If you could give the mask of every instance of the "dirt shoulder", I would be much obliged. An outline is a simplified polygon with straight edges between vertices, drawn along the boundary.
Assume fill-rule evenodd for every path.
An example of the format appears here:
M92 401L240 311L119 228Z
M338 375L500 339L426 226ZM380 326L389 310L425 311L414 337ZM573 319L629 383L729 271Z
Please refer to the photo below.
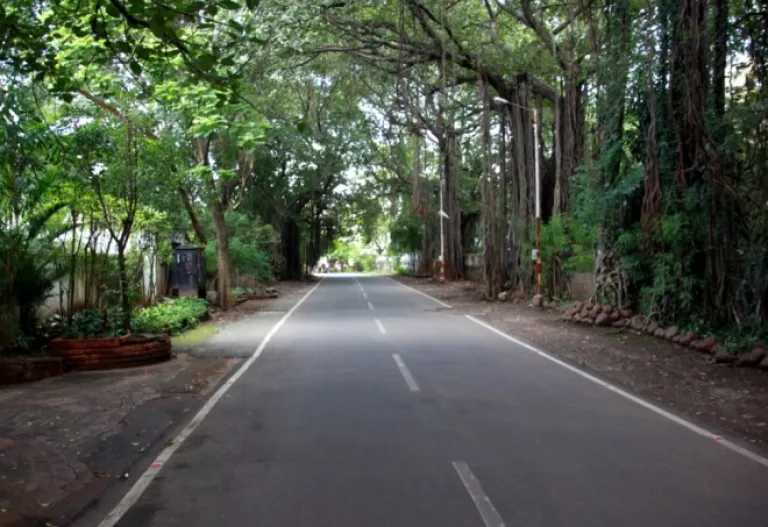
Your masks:
M175 346L176 357L168 362L151 366L122 370L71 373L37 382L7 386L0 389L0 526L65 526L109 489L129 484L128 478L165 444L199 409L210 394L241 360L236 358L192 356L193 346ZM227 313L214 313L211 322L218 330L267 308L277 299L248 300ZM308 281L276 285L280 298L311 286Z
M219 325L225 325L232 322L240 320L260 311L271 305L277 298L266 297L249 299L239 303L231 310L227 311L213 310L211 313L211 317L214 322ZM270 288L276 290L279 298L295 293L306 290L316 283L317 279L311 277L304 281L289 281L281 282Z
M558 311L534 309L523 303L493 303L481 301L475 284L468 282L454 282L443 284L425 279L397 277L400 281L448 303L458 312L480 317L496 327L599 375L649 400L655 400L665 407L702 425L731 437L768 448L764 443L768 442L768 374L753 369L711 364L706 355L630 330L579 326L560 321Z

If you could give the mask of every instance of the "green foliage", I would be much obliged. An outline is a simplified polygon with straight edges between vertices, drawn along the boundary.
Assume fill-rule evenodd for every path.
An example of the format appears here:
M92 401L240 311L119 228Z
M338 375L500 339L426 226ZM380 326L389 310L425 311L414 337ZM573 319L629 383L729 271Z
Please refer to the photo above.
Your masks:
M48 79L51 88L61 93L64 100L71 101L71 94L77 87L69 60L56 60L56 54L67 48L76 47L78 52L68 59L87 66L103 67L116 60L125 64L132 75L138 76L161 61L176 61L184 65L189 74L220 82L216 66L230 73L234 73L241 45L262 45L259 30L253 26L257 16L249 8L257 2L250 0L245 5L233 0L175 2L171 5L137 2L128 3L71 0L39 3L33 11L27 1L9 0L0 8L0 26L6 29L0 53L15 71L34 76L36 80ZM218 37L215 41L209 37L214 31ZM189 20L198 20L197 24L190 24Z
M104 335L104 317L102 311L95 309L86 309L73 315L71 321L63 332L63 336L67 338L89 338Z
M176 335L189 328L195 327L199 322L207 316L207 303L204 299L190 298L183 298L174 300L169 300L153 306L138 309L133 313L131 332L136 333L162 333ZM117 337L126 333L122 328L122 314L119 308L114 307L105 309L96 309L92 308L81 310L73 315L70 322L64 325L62 336L69 338L76 338Z
M237 299L245 298L260 291L258 288L247 287L243 286L237 286L233 288L233 296Z
M619 156L629 162L627 150L621 145L617 145L609 150L599 164L592 167L580 169L571 179L571 211L574 221L582 225L584 229L591 229L596 233L599 226L611 237L617 236L624 227L625 221L633 206L633 202L641 192L643 180L643 167L635 162L621 177L600 183L597 174L612 165L614 157Z
M66 266L61 263L61 252L56 239L70 229L65 225L54 225L52 221L68 204L58 197L59 184L56 171L48 169L46 160L51 159L52 145L48 144L38 123L21 119L18 114L28 117L24 112L31 111L24 94L12 90L0 94L0 105L17 112L15 120L0 119L0 209L0 275L0 290L2 294L0 305L0 345L6 345L22 337L32 337L36 330L35 310L44 303L56 281L66 273Z
M404 254L415 254L421 250L421 241L423 226L419 218L411 212L410 208L406 203L403 210L393 221L390 227L390 252L397 255Z
M363 255L359 258L358 262L360 266L362 272L373 272L377 270L376 265L376 256L368 254L369 255Z
M397 275L406 276L413 276L414 272L412 268L399 265L395 267L395 272Z
M194 327L207 316L207 303L204 299L192 298L181 298L160 303L156 305L140 309L134 314L132 332L137 333L164 333L174 335L178 334L186 329Z
M619 254L631 302L659 319L697 326L732 323L761 328L768 316L768 168L766 63L768 32L752 3L728 3L727 27L717 28L717 5L691 21L675 2L532 5L530 17L509 2L460 2L450 6L417 3L229 0L158 2L42 1L6 0L0 7L0 94L1 252L0 271L4 344L33 328L33 313L69 265L82 270L90 262L105 263L94 304L114 308L115 270L110 256L102 259L104 232L130 246L127 262L131 285L138 283L145 256L169 257L169 238L192 237L191 220L179 197L181 191L203 225L209 271L217 272L217 233L210 216L213 206L225 209L232 274L270 282L275 272L294 278L324 254L366 270L375 267L370 252L429 256L437 248L439 147L447 144L446 124L454 126L460 150L448 165L458 176L449 207L454 222L460 212L464 250L476 250L483 157L477 127L478 96L472 81L482 69L498 92L537 79L519 91L520 104L540 103L544 191L551 192L558 146L561 166L570 172L570 207L542 227L544 276L553 292L566 274L592 270L596 248ZM500 232L514 232L520 281L531 284L531 145L513 144L524 135L514 121L507 168L506 224ZM645 165L650 159L659 170L652 221L644 221ZM725 36L728 89L722 108L714 107L719 84L718 36ZM401 66L396 77L373 67L375 63ZM317 53L318 48L351 50L348 54ZM369 46L371 35L392 46ZM140 287L131 286L132 306ZM500 145L493 137L494 159Z
M233 271L242 276L250 276L262 282L269 282L274 281L274 275L270 258L270 251L277 241L276 233L271 226L262 224L258 219L250 218L246 215L235 211L228 211L225 216L229 233L230 260L232 265ZM217 247L214 241L206 246L205 254L207 270L211 273L217 273ZM206 215L206 228L212 240L215 240L211 215Z
M102 337L109 338L123 335L121 310L118 308L110 308L102 310L90 308L78 312L73 315L70 322L64 326L62 336L66 338L75 338L80 339Z
M691 272L701 255L696 248L706 236L706 215L702 213L698 204L701 197L692 189L680 198L668 197L668 211L650 237L643 237L639 223L624 230L616 238L613 248L621 257L622 265L628 281L628 289L635 299L640 310L665 324L676 324L700 330L711 326L703 299L707 285L696 273ZM648 246L661 249L649 253Z
M555 216L547 223L541 226L541 243L542 277L544 288L552 294L562 288L562 282L569 274L579 272L593 272L595 267L595 258L594 243L596 229L592 226L587 226L567 216ZM523 274L529 277L533 272L533 263L529 257L534 247L535 233L532 226L529 242L525 243L521 248L525 256Z

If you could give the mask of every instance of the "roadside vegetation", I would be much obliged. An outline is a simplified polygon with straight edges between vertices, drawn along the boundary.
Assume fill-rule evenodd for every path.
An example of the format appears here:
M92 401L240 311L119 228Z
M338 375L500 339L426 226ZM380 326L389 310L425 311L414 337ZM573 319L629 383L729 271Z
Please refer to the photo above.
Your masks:
M768 309L768 64L768 25L764 0L736 2L600 0L550 4L531 0L472 2L393 0L376 3L270 0L233 0L158 2L42 1L32 9L22 0L8 0L0 8L0 332L1 349L33 349L44 340L44 319L54 313L72 335L101 321L103 332L120 333L147 327L173 332L190 322L164 301L178 246L200 246L205 257L201 287L213 303L227 310L246 292L280 279L298 280L323 258L360 270L375 270L377 257L392 256L394 272L430 276L442 251L448 281L468 277L467 255L480 254L483 295L493 301L503 290L530 296L537 290L533 249L540 249L544 298L567 300L573 273L594 274L593 298L601 304L634 309L660 324L721 335L731 350L766 340Z
M58 325L56 334L66 338L78 338L117 337L130 333L163 334L176 335L186 330L194 327L207 317L208 305L205 300L194 298L183 298L172 300L167 300L148 307L135 309L131 315L132 322L129 332L122 327L122 313L116 308L101 310L88 308L77 312L68 320L63 320L59 317L53 317L47 322Z

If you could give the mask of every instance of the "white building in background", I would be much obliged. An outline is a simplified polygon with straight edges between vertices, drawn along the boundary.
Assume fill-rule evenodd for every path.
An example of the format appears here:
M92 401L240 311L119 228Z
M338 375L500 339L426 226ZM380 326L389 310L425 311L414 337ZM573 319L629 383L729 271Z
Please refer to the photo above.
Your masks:
M68 310L70 305L74 305L75 309L81 308L86 302L87 297L93 298L96 294L93 289L100 284L87 283L86 276L85 243L90 241L90 246L99 255L106 255L111 258L116 258L118 253L116 243L110 241L110 236L108 232L100 232L98 236L94 236L86 229L77 232L75 243L80 245L73 291L70 291L71 285L71 276L67 275L56 281L45 302L38 310L38 317L44 319L57 312ZM140 283L134 285L140 285L141 303L153 303L159 297L164 296L166 280L165 274L166 269L158 257L156 248L148 247L144 255ZM73 239L73 232L67 232L58 238L66 248L71 247ZM138 232L132 235L127 244L126 252L130 252L137 244L136 240L142 237L142 233ZM142 238L141 244L151 243L146 238Z

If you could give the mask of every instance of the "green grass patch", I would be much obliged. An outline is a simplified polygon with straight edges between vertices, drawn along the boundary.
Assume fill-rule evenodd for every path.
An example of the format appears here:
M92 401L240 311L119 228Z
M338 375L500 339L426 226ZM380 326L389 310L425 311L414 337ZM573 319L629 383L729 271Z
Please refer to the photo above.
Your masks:
M175 346L194 346L210 338L218 332L216 325L212 322L208 322L199 325L171 338L172 344Z

